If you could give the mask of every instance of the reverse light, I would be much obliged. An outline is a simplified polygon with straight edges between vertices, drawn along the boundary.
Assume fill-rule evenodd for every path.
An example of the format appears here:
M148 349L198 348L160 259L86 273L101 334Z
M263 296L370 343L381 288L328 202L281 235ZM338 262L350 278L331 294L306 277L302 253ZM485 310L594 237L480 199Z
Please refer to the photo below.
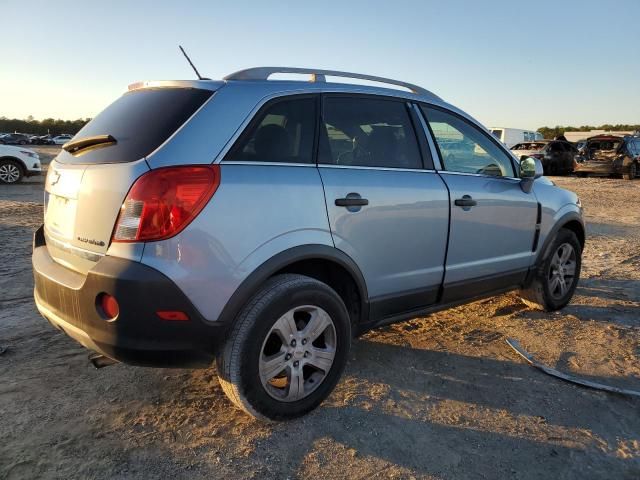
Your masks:
M116 242L128 242L151 241L166 239L176 235L186 227L198 214L214 194L220 183L220 169L218 165L188 166L159 168L146 173L136 180L124 201L117 219L112 240Z

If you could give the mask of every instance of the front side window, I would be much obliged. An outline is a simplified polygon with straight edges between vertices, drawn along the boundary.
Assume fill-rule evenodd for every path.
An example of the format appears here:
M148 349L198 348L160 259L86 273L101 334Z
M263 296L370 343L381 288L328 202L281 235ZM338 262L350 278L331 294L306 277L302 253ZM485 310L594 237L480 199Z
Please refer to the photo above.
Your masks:
M423 167L416 137L407 108L404 102L390 100L353 97L329 97L324 100L323 111L323 122L320 134L319 155L318 159L319 163L338 165L418 169Z
M243 161L293 163L312 163L316 115L316 99L311 96L301 98L289 98L275 101L262 109L225 158L226 161Z
M467 121L458 116L439 109L421 105L422 110L429 124L439 148L444 169L453 172L490 175L495 176L514 176L514 172L510 157L501 149L482 131Z

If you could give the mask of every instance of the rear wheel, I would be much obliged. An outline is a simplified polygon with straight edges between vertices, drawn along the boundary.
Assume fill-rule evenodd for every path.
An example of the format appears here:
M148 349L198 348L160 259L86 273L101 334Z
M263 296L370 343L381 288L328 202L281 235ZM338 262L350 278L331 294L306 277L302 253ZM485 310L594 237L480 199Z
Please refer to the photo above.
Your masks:
M580 276L582 248L576 236L571 230L561 229L556 236L549 248L547 256L536 270L534 279L529 287L521 292L521 298L529 307L547 311L554 311L562 308L568 304L574 293Z
M623 174L623 179L627 180L631 180L635 178L638 174L638 169L636 163L632 163L629 167L629 171L627 173Z
M324 283L305 276L288 274L273 277L254 296L242 310L222 352L217 359L219 379L223 389L233 403L254 417L266 420L286 420L300 416L317 407L331 392L339 379L346 362L351 340L350 322L346 307L337 293Z
M23 171L21 165L17 161L9 159L0 160L0 183L11 184L20 182L23 177Z

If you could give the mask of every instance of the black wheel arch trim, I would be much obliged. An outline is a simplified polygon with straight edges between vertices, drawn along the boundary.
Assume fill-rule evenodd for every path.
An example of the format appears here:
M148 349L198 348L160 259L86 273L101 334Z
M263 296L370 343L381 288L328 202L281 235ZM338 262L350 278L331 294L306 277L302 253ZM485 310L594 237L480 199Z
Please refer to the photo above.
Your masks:
M577 212L571 211L573 212L568 212L558 219L547 235L544 242L538 252L535 263L530 270L525 283L528 284L533 278L535 272L544 261L548 252L547 252L557 233L568 224L575 221L580 224L582 231L582 237L586 240L586 235L584 222L581 216ZM584 242L582 242L582 246L584 246Z
M356 263L345 253L331 246L320 244L310 244L295 247L282 251L263 263L246 278L235 291L226 304L217 320L218 322L230 325L234 323L243 306L266 280L278 272L295 263L306 260L324 260L332 262L345 269L353 278L360 293L362 318L367 320L369 312L369 298L366 283L363 275Z

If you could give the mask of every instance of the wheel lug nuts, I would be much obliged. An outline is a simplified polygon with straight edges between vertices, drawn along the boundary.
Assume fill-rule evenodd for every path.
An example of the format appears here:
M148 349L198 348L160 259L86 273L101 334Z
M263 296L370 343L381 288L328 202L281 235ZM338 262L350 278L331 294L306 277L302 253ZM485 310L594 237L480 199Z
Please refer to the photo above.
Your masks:
M294 338L291 342L291 347L295 347L296 345L296 341Z
M307 339L305 338L303 339L302 340L302 345L305 345L307 343Z
M292 355L288 353L285 355L285 359L286 361L290 360L290 359Z
M305 352L304 354L304 358L308 358L309 356L309 352Z
M298 367L299 365L299 361L294 361L293 365L294 367Z

